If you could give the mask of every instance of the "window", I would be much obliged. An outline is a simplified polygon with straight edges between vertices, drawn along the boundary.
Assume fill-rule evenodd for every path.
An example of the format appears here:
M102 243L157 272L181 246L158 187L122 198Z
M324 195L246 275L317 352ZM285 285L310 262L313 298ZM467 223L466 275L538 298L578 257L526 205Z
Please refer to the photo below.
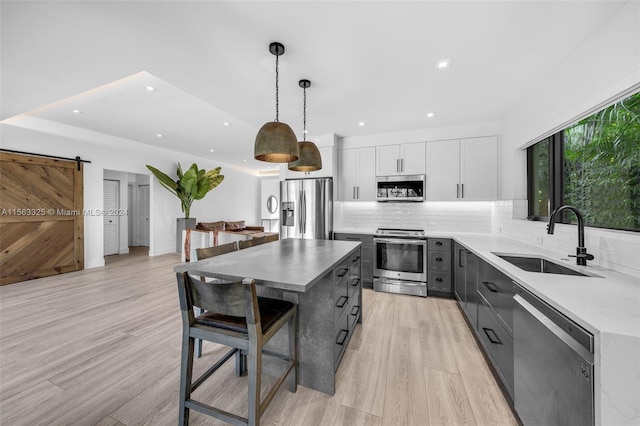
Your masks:
M640 231L640 93L636 93L598 112L527 148L529 218L546 220L554 209L564 204L574 205L583 215L587 226L627 230ZM561 221L565 223L575 223L575 215L569 213Z

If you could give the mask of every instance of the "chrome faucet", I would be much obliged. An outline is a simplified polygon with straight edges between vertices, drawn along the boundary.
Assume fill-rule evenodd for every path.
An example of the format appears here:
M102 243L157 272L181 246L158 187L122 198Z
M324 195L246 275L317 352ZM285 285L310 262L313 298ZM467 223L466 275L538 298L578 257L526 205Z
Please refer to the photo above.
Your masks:
M579 211L575 207L568 205L563 205L554 210L551 214L549 223L547 226L547 234L553 234L555 225L556 218L561 211L565 210L569 210L573 212L577 218L578 236L578 246L576 249L576 255L569 255L569 257L576 257L576 261L577 265L586 266L587 264L587 260L593 260L594 256L587 253L584 241L584 224L583 217Z

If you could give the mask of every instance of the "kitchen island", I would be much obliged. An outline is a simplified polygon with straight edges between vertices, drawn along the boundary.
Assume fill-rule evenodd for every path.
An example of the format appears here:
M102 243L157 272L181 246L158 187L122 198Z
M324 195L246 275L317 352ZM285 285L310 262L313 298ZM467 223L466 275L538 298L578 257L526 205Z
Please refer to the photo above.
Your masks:
M331 395L335 394L335 374L356 324L362 322L362 296L360 274L360 243L348 241L286 239L230 253L220 256L180 265L175 268L176 273L187 272L195 276L211 277L227 280L240 280L247 277L255 279L258 295L290 301L298 305L298 356L299 364L298 381L300 385ZM278 333L270 344L277 347L286 347L286 333Z

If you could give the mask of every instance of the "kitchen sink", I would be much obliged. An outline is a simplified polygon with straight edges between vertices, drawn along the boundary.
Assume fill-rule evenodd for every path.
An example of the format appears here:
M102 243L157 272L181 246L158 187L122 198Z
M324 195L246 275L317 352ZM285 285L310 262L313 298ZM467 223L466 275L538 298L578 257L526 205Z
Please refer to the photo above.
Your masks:
M523 270L531 272L556 274L563 275L584 276L593 276L586 273L580 272L568 267L552 261L540 256L532 255L509 254L497 253L494 252L495 255Z

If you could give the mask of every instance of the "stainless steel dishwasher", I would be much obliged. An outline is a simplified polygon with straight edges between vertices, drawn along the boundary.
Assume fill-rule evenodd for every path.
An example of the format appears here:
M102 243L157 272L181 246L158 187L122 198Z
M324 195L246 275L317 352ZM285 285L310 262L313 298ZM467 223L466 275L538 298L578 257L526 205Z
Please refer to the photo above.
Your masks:
M594 425L593 349L593 336L587 331L532 294L516 285L513 325L514 347L514 402L517 413L525 426L536 425L579 425Z

